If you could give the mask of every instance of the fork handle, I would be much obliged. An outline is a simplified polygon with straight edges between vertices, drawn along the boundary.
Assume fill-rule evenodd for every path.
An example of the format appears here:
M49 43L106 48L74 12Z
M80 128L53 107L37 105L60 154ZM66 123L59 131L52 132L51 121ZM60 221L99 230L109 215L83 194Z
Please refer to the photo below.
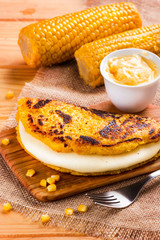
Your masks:
M156 170L158 171L155 171L148 175L149 178L150 176L150 180L151 179L160 175L160 170Z
M154 178L160 175L160 170L156 170L158 171L155 171L150 174L149 175L138 182L136 182L140 184L139 185L143 186L144 185L149 181Z

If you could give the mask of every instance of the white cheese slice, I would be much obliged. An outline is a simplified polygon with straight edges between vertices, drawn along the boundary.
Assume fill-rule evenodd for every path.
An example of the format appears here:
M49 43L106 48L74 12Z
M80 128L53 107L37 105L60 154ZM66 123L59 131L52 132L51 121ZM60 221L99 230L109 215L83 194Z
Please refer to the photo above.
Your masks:
M69 153L62 153L53 151L50 147L45 144L31 135L27 133L21 121L19 121L19 132L22 143L27 151L37 159L46 164L64 168L72 170L83 173L95 173L109 171L113 171L121 169L130 167L137 164L150 159L157 154L160 149L160 141L143 145L137 148L133 151L127 153L116 155L111 156L111 155L107 156L97 155L79 155L73 152Z

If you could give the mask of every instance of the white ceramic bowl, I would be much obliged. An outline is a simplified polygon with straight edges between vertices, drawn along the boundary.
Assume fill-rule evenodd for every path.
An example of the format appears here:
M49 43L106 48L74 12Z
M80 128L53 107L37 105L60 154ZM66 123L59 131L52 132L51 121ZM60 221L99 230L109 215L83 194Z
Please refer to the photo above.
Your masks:
M159 81L160 77L160 58L156 55L151 52L145 50L133 48L127 48L129 49L124 49L115 51L107 55L102 61L100 67L100 71L104 79L105 85L106 90L109 98L116 107L120 110L124 112L133 113L141 111L145 109L155 96ZM106 70L108 64L108 60L115 57L120 57L129 55L133 55L131 54L138 54L144 58L152 61L156 64L158 71L157 77L151 82L138 85L135 86L131 86L119 84L113 81L110 77Z

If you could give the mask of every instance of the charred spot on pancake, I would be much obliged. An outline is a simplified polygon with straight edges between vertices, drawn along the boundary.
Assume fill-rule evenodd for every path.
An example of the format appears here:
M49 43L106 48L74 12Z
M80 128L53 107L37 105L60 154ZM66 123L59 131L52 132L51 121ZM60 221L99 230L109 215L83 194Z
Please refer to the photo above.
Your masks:
M140 130L148 127L152 124L150 123L141 122L137 122L135 123L131 125L130 125L126 128L127 130L131 128L134 129L139 129Z
M42 126L43 126L43 123L41 119L38 119L38 124Z
M39 115L39 117L44 118L42 117L46 117L43 115Z
M53 132L53 133L58 134L59 134L58 128L57 130L56 128Z
M65 132L61 131L57 130L59 129L55 129L52 133L53 133L57 135L61 135ZM51 129L50 132L52 131Z
M80 142L84 143L88 143L92 145L98 145L101 143L99 141L91 137L87 136L80 135L80 138L79 137L78 142L80 140Z
M59 116L63 118L64 123L66 124L71 122L72 118L70 115L64 113L60 110L55 110L55 111Z
M106 113L106 112L94 109L92 109L91 112L104 119L109 115L107 114Z
M122 143L127 142L138 141L142 141L142 139L140 138L129 138L131 139L127 139L123 141L120 141L114 144L108 144L110 145L103 144L102 147L110 147L115 146Z
M79 107L82 109L86 111L88 111L104 119L105 119L110 116L111 117L116 118L114 119L118 119L122 116L119 114L113 113L109 113L105 111L101 110L94 109L90 109L86 107Z
M60 125L61 130L64 126L65 125L60 124Z
M66 148L68 146L65 142L64 147Z
M110 121L108 125L106 126L101 130L99 132L101 136L107 138L111 137L111 139L116 139L119 134L122 130L123 129L119 127L116 122L115 119L111 121Z
M130 122L130 121L129 117L128 119L125 119L121 125L125 125L126 123Z
M152 135L150 134L154 133L155 129L154 127L149 131L149 135Z
M69 136L66 136L66 138L71 140L73 139Z
M31 100L27 100L27 102L26 103L29 109L31 108L32 102Z
M82 107L80 108L86 111L88 111L104 119L105 119L107 114L106 113L105 111L98 110L94 109L90 109L85 107Z
M142 139L140 138L135 138L137 137L133 138L127 139L126 140L118 142L118 144L121 143L125 142L138 141L142 141Z
M120 138L124 139L128 136L128 132L124 132L126 133Z
M30 121L30 123L33 123L33 119L31 115L29 113L28 115L28 121Z
M150 138L152 139L153 140L160 137L160 132L159 132Z
M38 109L43 107L50 102L52 101L48 99L45 100L39 100L34 106L33 104L33 109Z
M142 129L147 127L151 125L152 124L148 123L147 124L143 122L142 123L138 122L137 125L138 129Z
M58 137L54 137L53 140L53 141L57 140L61 142L65 142L65 140L63 136L56 136Z
M139 121L143 120L143 118L139 116L135 118Z

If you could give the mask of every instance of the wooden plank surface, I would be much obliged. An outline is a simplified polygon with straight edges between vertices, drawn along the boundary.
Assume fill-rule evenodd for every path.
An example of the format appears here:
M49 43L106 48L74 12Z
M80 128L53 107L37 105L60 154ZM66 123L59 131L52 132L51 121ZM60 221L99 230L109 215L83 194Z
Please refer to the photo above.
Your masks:
M25 83L31 81L35 75L36 71L36 69L24 68L13 68L9 67L11 68L0 68L0 129L2 128L2 124L9 116L9 115L13 109L17 100L18 95L19 95L21 90ZM13 91L15 95L16 96L12 99L8 100L5 98L6 94L9 90Z
M49 240L53 239L58 240L88 240L94 240L97 238L88 237L83 234L70 232L71 231L67 231L62 228L58 228L48 227L40 223L34 223L17 213L13 211L7 214L3 213L3 209L1 204L0 209L0 239L7 240L15 239L24 240L31 240L29 239L39 240L43 239L44 240Z
M118 2L122 2L122 0L66 0L44 0L46 1L40 0L13 0L15 1L9 0L0 0L1 11L0 16L0 21L4 21L6 22L11 20L16 22L19 21L32 21L46 19L65 14L69 13L83 10L87 8L105 4ZM132 0L131 2L135 3L140 12L142 16L143 21L143 25L151 24L158 22L159 12L159 0L146 1L144 0ZM130 2L130 0L125 0L126 2Z
M29 67L24 61L20 51L19 47L17 43L18 39L18 35L21 28L24 27L29 24L35 22L33 21L28 22L24 21L0 21L0 33L1 31L0 38L0 68L26 68L28 69Z
M0 134L0 143L3 138L7 138L10 140L10 144L6 146L0 145L0 151L3 157L19 180L30 193L37 199L41 201L51 201L60 199L93 189L102 186L117 182L137 176L148 173L152 172L160 168L160 161L159 159L132 170L120 174L101 176L90 177L80 176L76 176L69 174L58 172L44 165L39 161L32 157L27 153L22 148L18 142L16 136L16 131L14 127L1 133ZM60 181L56 183L58 189L54 192L50 192L45 188L40 186L41 179L46 179L52 175L56 174L60 174ZM160 119L160 107L155 106L151 105L150 107L143 112L138 115L142 115ZM109 110L114 113L116 110L110 102L106 103L97 105L97 109ZM35 170L36 174L31 178L26 176L27 170L31 168Z

